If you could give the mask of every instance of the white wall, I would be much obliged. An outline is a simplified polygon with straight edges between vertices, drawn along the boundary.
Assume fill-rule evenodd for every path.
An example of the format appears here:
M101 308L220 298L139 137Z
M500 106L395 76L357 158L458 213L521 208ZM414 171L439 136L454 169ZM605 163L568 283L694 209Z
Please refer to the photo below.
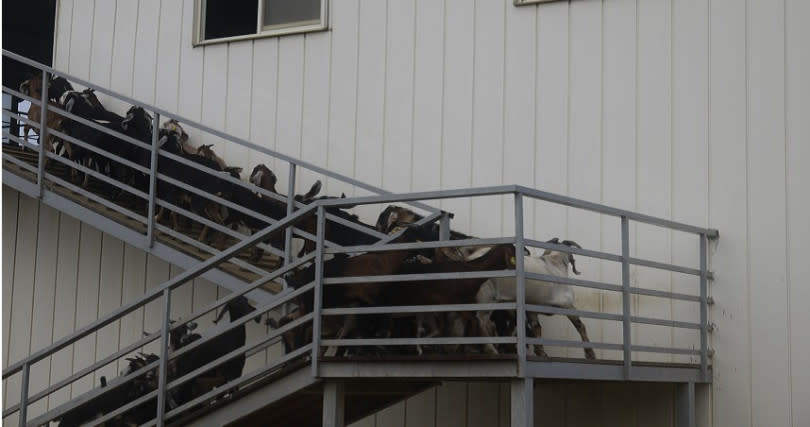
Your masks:
M332 0L330 32L191 48L193 1L121 1L61 0L57 21L55 67L274 149L391 190L404 191L515 183L721 230L721 239L711 249L716 279L710 290L717 302L709 316L717 326L710 343L715 350L713 390L701 404L707 426L802 426L810 423L810 372L802 366L810 349L810 337L803 329L810 319L802 304L810 295L806 282L810 235L810 195L805 188L810 151L810 53L810 3L800 0L577 0L517 8L508 0ZM616 221L554 206L529 205L527 227L538 239L564 235L590 248L618 251ZM632 254L665 262L695 264L695 242L684 236L642 226L633 228ZM442 205L456 213L455 227L484 237L512 230L511 211L498 203L459 201ZM694 307L641 297L632 301L638 315L677 318L694 316ZM678 275L635 269L633 285L681 292L695 285ZM653 328L635 328L633 341L649 345L691 345L695 337ZM580 292L577 304L587 310L617 312L621 300L614 295ZM585 279L616 281L620 275L615 265L581 261ZM230 162L248 167L268 160L232 146L218 148ZM587 322L594 340L614 342L621 336L618 325ZM550 318L543 329L551 336L574 337L572 327ZM334 195L347 189L329 181L327 191ZM30 257L19 256L20 268L32 269ZM285 182L284 164L271 164ZM90 233L92 246L104 240ZM310 185L312 177L299 180L302 187ZM674 360L647 354L653 360Z

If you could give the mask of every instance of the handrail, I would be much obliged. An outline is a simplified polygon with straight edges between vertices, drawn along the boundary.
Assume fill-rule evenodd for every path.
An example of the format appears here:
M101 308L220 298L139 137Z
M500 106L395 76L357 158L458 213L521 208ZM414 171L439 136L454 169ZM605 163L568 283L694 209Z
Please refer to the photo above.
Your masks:
M168 118L172 118L190 126L228 141L273 157L286 162L371 192L382 194L393 194L388 191L331 171L308 162L274 151L241 138L236 137L160 108L97 85L85 80L32 60L3 48L3 55L52 74L60 76L84 86L109 95L127 103L150 110ZM439 211L434 207L420 203L414 203L413 206L432 212Z

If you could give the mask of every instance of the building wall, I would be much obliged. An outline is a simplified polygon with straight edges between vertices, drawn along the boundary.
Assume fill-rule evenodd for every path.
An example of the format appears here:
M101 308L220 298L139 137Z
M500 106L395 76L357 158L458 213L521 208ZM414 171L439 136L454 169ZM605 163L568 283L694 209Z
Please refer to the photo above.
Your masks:
M805 43L810 37L810 3L800 0L577 0L516 8L507 0L332 0L331 31L191 48L193 1L123 1L61 0L59 4L54 64L57 68L237 136L392 191L413 191L514 183L720 230L721 238L710 247L716 279L709 290L717 303L711 308L714 384L699 402L704 426L802 426L810 422L810 373L801 366L810 348L810 337L801 329L810 319L800 302L810 297L806 282L810 235L810 194L804 189L810 152L810 50ZM567 237L589 248L618 252L618 221L557 206L528 204L526 229L536 238ZM454 228L481 236L509 234L514 224L508 203L497 200L445 202L442 207L456 213ZM635 256L694 266L697 262L694 238L651 227L632 228L631 251ZM696 307L641 296L632 301L637 315L695 320ZM694 293L695 281L673 274L634 268L633 286ZM689 347L695 344L695 335L639 326L632 332L635 344ZM216 146L229 162L249 168L264 161L284 180L286 166L233 145ZM618 295L578 291L576 305L585 310L616 312L622 307ZM618 266L581 259L582 278L618 282ZM585 320L593 341L619 342L620 325ZM543 324L547 336L576 338L574 330L562 320L551 318ZM360 194L331 180L326 187L328 194ZM645 354L652 361L689 361L679 357ZM36 266L24 255L19 268L31 272ZM219 143L192 132L195 143ZM552 349L552 355L576 355L576 350ZM308 186L315 177L305 174L299 185ZM606 415L616 407L602 406Z

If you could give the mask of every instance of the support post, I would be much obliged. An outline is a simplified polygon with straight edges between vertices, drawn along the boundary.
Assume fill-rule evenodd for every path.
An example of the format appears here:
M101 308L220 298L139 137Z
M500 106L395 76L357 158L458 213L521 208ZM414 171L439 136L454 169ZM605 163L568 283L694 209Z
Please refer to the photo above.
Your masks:
M46 148L48 137L47 119L48 111L48 99L49 80L47 71L43 71L42 77L41 102L41 110L39 137L38 146L39 150L38 155L38 168L37 179L39 195L40 200L43 196L44 190L44 179L45 163L47 159L46 153L47 149ZM25 139L27 140L27 134Z
M294 210L295 198L296 176L296 165L293 163L289 163L289 180L287 198L287 214L288 216L292 214ZM291 226L286 228L285 233L285 255L284 265L292 263L292 247L293 227Z
M29 381L30 367L27 363L22 366L22 373L21 392L18 417L19 415L19 427L26 427L27 417L29 386Z
M527 356L526 333L527 314L525 309L526 299L525 285L524 254L525 245L524 241L523 212L523 199L521 193L514 193L515 237L515 250L516 255L515 259L516 279L516 322L517 336L518 376L525 377L526 373Z
M157 166L159 146L158 147L159 133L159 124L160 116L156 111L152 125L151 157L149 181L149 192L147 226L147 243L150 248L154 246L155 213L156 207L157 176L158 170Z
M323 405L323 410L322 427L344 427L345 423L345 384L341 381L328 381L324 384Z
M313 336L312 340L311 367L313 377L319 377L319 369L318 358L320 353L321 319L322 298L323 290L323 265L324 245L325 223L325 210L323 206L318 206L317 211L317 226L316 245L315 268L315 279L313 301L313 323L312 330Z
M447 212L442 211L440 219L440 227L439 240L444 241L450 240L450 223L451 215Z
M700 335L700 343L701 347L700 358L701 381L708 381L708 290L707 243L707 237L704 233L699 235L700 243Z
M166 391L169 350L170 305L171 307L171 288L166 288L163 292L164 307L163 318L161 329L161 338L160 359L158 385L156 423L157 427L163 427L164 423L165 406L167 390Z
M677 393L676 414L676 427L696 427L696 412L695 408L696 404L695 383L690 382L678 384L676 392Z
M625 216L621 216L621 223L622 255L622 311L623 335L624 379L630 379L632 367L631 336L631 296L630 291L629 242L629 219Z
M510 384L511 406L511 427L534 427L534 400L533 396L534 382L533 378L523 378L521 379L512 379Z

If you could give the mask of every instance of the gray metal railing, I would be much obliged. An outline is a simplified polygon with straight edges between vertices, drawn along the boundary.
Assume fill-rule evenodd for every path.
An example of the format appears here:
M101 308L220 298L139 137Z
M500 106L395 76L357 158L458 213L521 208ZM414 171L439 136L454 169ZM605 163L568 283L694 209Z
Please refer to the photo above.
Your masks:
M638 362L633 353L645 352L698 356L701 380L710 381L708 337L709 271L707 242L719 236L717 231L514 185L398 194L387 193L350 179L345 181L379 195L318 200L308 205L293 205L296 170L302 167L340 180L345 178L151 107L156 125L161 117L172 117L228 140L290 162L290 185L287 198L267 191L260 193L287 203L287 216L277 220L268 219L269 227L245 237L192 268L86 326L19 361L14 362L3 371L3 380L20 375L20 402L3 410L3 418L18 413L21 425L28 423L28 406L124 358L151 343L157 342L161 358L101 388L93 389L29 421L35 426L58 418L116 388L123 387L148 372L157 371L158 383L153 390L94 421L104 422L151 401L156 403L155 417L146 425L157 425L227 391L251 384L295 359L308 356L312 376L323 376L321 354L324 347L395 346L469 344L514 344L517 377L531 376L530 363L538 362L526 353L530 345L541 345L621 351L622 375L616 379L633 380ZM515 269L402 276L398 274L346 277L325 277L325 258L331 254L491 245L513 244L518 255L527 247L555 250L621 265L621 284L525 272L523 256L516 256ZM379 283L498 277L515 277L516 301L503 303L354 307L323 307L324 286L344 286L360 283ZM468 312L485 310L512 310L516 316L516 336L411 337L335 339L324 335L323 322L326 316ZM436 242L390 243L397 235L381 236L378 244L344 247L326 242L326 220L339 219L327 213L328 208L403 203L433 212L419 223L442 221L442 237ZM160 330L129 344L32 395L29 391L31 367L159 299L162 303ZM203 307L174 326L168 321L172 308L171 292L225 262L234 262L238 253L262 245L262 241L277 233L284 233L285 250L276 252L286 260L283 266L273 271L256 271L260 277L240 290ZM548 202L620 219L621 253L613 253L534 240L525 235L523 213L526 202ZM315 264L315 280L297 289L286 288L279 296L258 306L251 315L224 324L219 331L172 352L168 346L171 331L202 316L267 283L310 263ZM311 293L313 311L180 377L169 377L169 364L226 332L245 325L255 314L267 313ZM446 240L449 235L449 217L426 203L441 199L493 197L511 197L515 223L514 235L485 239ZM172 408L167 406L167 393L225 361L269 347L285 333L311 326L310 342L248 374ZM700 244L695 248L700 260L698 268L677 265L630 256L630 222L652 225L677 232L697 234ZM622 342L583 342L553 338L536 338L526 336L526 316L532 313L561 314L622 323ZM622 314L530 304L526 301L527 281L538 280L622 294ZM151 150L149 197L144 238L152 242L157 231L181 238L181 234L152 221L156 207L167 206L215 228L219 225L156 198L156 181L164 180L193 193L238 210L239 206L158 173L156 163L163 154L156 150L157 126L153 126ZM632 312L631 298L634 294L699 303L699 319L678 320L640 316ZM699 348L676 348L641 345L633 343L632 328L635 323L699 331ZM631 265L698 277L696 291L691 294L648 289L631 283ZM40 191L46 190L46 180L91 196L96 196L47 172L44 159L65 160L34 145L26 145L38 151L36 182ZM297 260L291 256L290 245L294 232L316 242L315 251ZM297 222L313 214L318 221L314 235L293 228ZM88 83L43 66L43 80L51 72L92 88ZM34 65L27 60L4 50L4 55ZM99 173L97 178L114 185L119 184ZM47 114L47 96L39 101ZM118 96L138 106L137 101ZM115 95L99 87L98 91Z

